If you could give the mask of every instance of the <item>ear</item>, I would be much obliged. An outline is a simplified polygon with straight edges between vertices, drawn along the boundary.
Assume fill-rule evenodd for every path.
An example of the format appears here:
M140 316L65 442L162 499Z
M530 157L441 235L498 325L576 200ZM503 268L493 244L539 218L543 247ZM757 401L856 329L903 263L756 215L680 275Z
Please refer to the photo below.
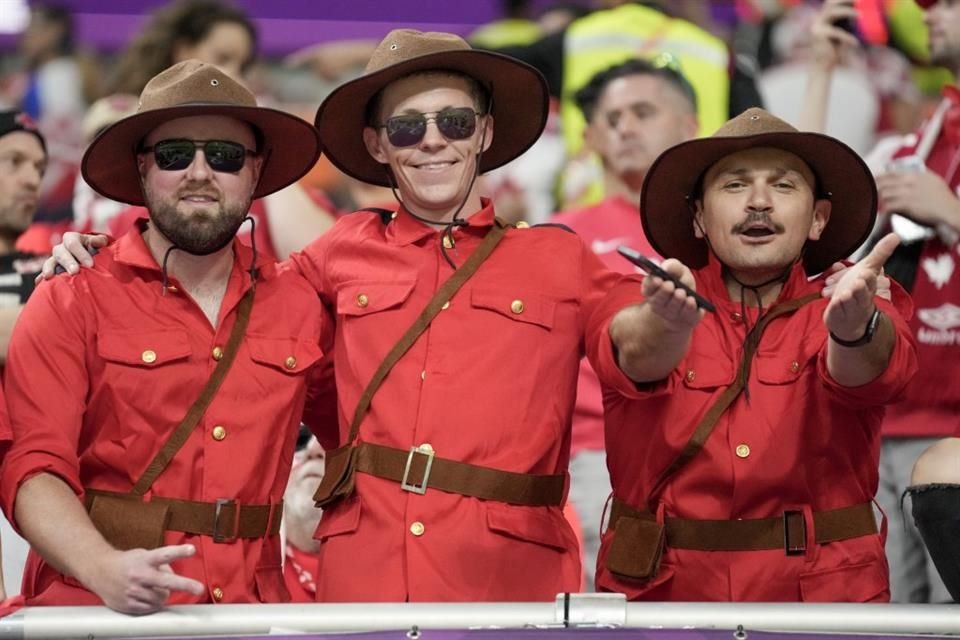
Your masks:
M363 131L363 141L366 148L371 157L378 162L384 164L389 164L387 156L380 141L380 137L378 134L378 130L372 127L365 127Z
M485 152L489 149L493 142L494 130L494 119L492 115L489 114L485 116L485 126L483 138L483 146L482 151Z
M599 154L598 142L599 143L603 141L598 138L600 134L597 130L592 121L588 121L585 125L583 132L584 148Z
M808 236L809 240L814 241L819 240L824 229L828 224L832 210L832 202L826 199L815 200L813 212L813 218Z
M699 132L699 121L696 112L690 112L684 119L684 125L683 129L685 134L688 139L693 139L697 137Z
M146 167L146 161L144 153L137 153L136 158L137 165L138 171L142 180L145 176L147 170Z
M702 200L697 199L690 204L693 215L692 221L694 234L697 239L706 239L706 234L704 230L703 211Z
M265 159L262 155L252 156L253 162L251 167L254 189L259 184Z

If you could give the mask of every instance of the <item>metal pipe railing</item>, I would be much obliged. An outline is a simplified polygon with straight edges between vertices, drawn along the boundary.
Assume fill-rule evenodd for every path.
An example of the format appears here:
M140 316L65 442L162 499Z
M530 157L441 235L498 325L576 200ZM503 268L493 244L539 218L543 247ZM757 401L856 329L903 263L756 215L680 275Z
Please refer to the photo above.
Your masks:
M580 625L656 629L696 629L764 631L846 634L960 635L960 607L953 605L693 603L627 603L621 595L573 594L568 598L561 594L554 603L366 603L344 604L198 605L174 606L149 616L131 617L100 607L28 607L0 621L0 639L30 640L87 637L101 638L236 635L263 635L280 630L324 633L419 629L515 628L576 626Z

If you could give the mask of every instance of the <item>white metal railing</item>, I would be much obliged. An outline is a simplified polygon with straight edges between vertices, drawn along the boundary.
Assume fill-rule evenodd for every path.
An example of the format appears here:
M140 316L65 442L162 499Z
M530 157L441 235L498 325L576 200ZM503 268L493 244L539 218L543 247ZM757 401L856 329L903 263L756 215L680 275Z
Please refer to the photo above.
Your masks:
M513 628L579 626L660 629L696 629L766 631L842 634L960 635L960 605L688 603L627 603L622 596L605 594L561 594L554 603L411 603L186 605L172 607L148 616L134 617L120 614L103 607L29 607L0 620L0 639L158 637L170 636L257 635L286 631L324 633L419 629Z

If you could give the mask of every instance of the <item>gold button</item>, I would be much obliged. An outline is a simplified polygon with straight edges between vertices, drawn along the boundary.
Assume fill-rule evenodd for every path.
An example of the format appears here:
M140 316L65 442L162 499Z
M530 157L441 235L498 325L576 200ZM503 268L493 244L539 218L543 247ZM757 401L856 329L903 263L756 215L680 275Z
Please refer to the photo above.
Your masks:
M157 354L152 350L147 350L143 351L141 355L142 362L149 364L155 362L157 358Z
M425 380L427 374L426 370L423 370L420 375L421 379L421 380Z
M167 291L174 294L179 292L179 288L173 285L169 285L167 288Z
M520 300L515 300L510 304L511 311L515 314L521 314L524 310L524 303Z
M417 448L420 452L429 454L430 453L434 453L434 449L430 443L423 443Z
M222 601L224 594L223 590L219 587L214 587L211 591L214 600L218 602Z
M219 361L221 360L224 354L223 350L220 346L215 346L212 351L212 356L214 360Z
M357 305L362 308L368 307L369 299L366 294L359 294L356 299Z
M525 221L518 221L515 226L518 229L526 229L530 227L529 223Z
M453 241L451 237L447 235L444 235L442 240L443 246L447 249L452 249L454 245Z
M391 213L391 220L396 218L399 212L395 211Z
M225 439L226 435L226 431L224 427L220 425L216 425L212 430L212 435L213 439L217 441L221 441Z
M441 306L442 311L443 310L445 310L449 308L450 306L450 302L448 301Z
M749 446L745 444L741 444L736 447L735 452L738 457L742 458L746 458L750 455L751 451Z
M687 382L693 382L695 379L696 375L694 370L691 369L686 372L685 378Z
M296 368L297 362L296 358L292 355L285 358L284 365L287 369L292 370Z
M410 531L413 535L418 537L423 535L425 531L425 527L422 522L417 521L417 522L412 523L410 527Z
M730 315L731 320L736 323L738 323L742 320L742 316L741 313L737 312L732 312Z
M790 365L790 371L793 373L797 373L800 369L800 365L798 361L792 361Z

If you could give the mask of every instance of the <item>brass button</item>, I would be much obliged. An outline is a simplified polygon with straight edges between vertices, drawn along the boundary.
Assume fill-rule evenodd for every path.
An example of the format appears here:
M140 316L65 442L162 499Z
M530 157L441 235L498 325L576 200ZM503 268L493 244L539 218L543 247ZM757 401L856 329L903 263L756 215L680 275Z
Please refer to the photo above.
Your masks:
M434 449L430 443L423 443L417 448L420 452L429 454L430 453L434 453Z
M524 303L519 299L513 301L510 306L511 310L514 314L521 314L524 310Z
M421 379L421 380L425 380L427 374L426 370L422 370L420 375Z
M284 365L288 370L292 370L296 368L297 362L296 358L292 355L285 358Z
M214 360L219 361L221 360L224 354L223 350L220 346L215 346L212 351L212 356Z
M685 378L687 382L692 382L695 380L696 376L695 371L691 369L686 372Z
M143 351L141 355L142 362L149 364L155 362L157 358L157 354L152 350L147 350Z
M217 441L221 441L225 439L226 435L226 429L220 425L216 425L212 430L212 435L213 439Z
M410 531L413 535L418 537L423 535L425 531L425 527L422 522L417 521L412 523L410 527Z
M368 306L369 300L368 296L365 294L359 294L356 299L356 302L359 307L364 308Z
M742 320L742 316L741 313L737 312L733 312L730 314L730 318L733 322L738 323Z
M222 601L224 594L223 590L219 587L214 587L211 591L214 600L218 602Z
M750 455L751 451L749 446L745 444L741 444L736 447L735 452L738 457L742 458L746 458Z
M789 367L791 372L793 373L797 373L800 369L800 365L798 361L792 361Z
M453 241L451 237L447 235L444 235L442 240L443 246L447 249L452 249L454 245Z
M448 301L441 306L442 311L443 310L445 310L449 308L450 306L450 302Z
M516 223L515 227L518 229L526 229L530 227L529 223L521 220Z
M169 285L167 288L167 291L175 294L179 292L179 288L173 285Z
M399 212L395 211L391 213L391 220L396 218Z

